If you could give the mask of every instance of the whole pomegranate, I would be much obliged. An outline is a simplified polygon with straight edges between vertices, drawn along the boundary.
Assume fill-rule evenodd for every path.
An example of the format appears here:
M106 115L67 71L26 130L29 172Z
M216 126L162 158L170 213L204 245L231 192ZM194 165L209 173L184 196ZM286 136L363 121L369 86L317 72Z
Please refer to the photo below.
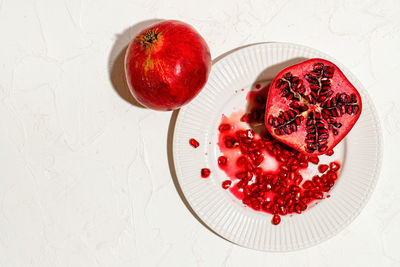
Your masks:
M205 41L195 29L189 25L183 22L174 20L167 20L153 25L141 31L131 42L126 52L125 61L125 73L130 90L138 102L149 108L157 110L172 110L177 109L191 101L200 91L207 81L211 66L211 58L209 49Z
M352 128L360 116L362 109L362 102L360 94L335 64L324 59L314 58L289 67L281 71L272 81L268 95L265 113L265 122L268 130L276 139L301 152L313 155L325 154L338 144Z

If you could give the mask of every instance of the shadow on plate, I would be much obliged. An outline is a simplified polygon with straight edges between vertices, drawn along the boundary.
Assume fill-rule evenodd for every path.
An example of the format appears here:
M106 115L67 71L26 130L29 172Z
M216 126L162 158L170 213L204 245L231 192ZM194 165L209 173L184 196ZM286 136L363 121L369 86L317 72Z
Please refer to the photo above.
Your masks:
M129 103L137 107L144 108L132 95L128 87L125 76L124 65L125 53L128 46L130 42L140 31L149 26L155 23L162 21L161 19L150 19L138 23L130 27L121 33L116 36L116 40L110 53L108 61L108 65L109 77L114 89L119 96L124 100Z

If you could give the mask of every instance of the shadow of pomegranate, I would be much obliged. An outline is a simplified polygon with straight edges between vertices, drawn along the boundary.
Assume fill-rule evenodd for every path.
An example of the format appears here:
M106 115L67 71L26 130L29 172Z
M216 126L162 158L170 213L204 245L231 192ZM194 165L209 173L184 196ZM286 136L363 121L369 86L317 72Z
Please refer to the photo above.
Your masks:
M150 19L138 23L130 27L121 33L116 36L116 40L111 50L109 57L108 63L109 77L114 89L119 96L127 102L137 107L144 108L133 96L130 91L126 81L125 74L124 65L125 53L128 46L130 42L140 31L149 26L155 23L162 21L162 19Z

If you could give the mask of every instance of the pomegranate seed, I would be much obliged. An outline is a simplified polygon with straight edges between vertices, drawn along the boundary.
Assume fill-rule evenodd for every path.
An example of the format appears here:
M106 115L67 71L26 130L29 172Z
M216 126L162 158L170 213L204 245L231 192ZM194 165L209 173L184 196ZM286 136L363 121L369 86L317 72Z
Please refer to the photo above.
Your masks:
M201 177L206 178L208 178L209 177L211 172L210 169L206 168L202 168L204 169L201 169Z
M273 204L271 201L266 201L268 202L264 202L263 206L262 204L262 209L266 211L271 211Z
M261 206L260 202L256 199L252 199L251 204L251 205L255 210L259 210Z
M255 168L253 171L253 172L256 177L260 177L262 174L262 169L260 168Z
M334 171L336 171L340 169L340 164L339 164L336 162L331 162L329 165L331 170Z
M314 194L314 198L318 199L322 199L323 197L323 193L319 191L315 191Z
M299 186L295 185L291 185L289 188L290 191L295 193L300 191L301 190Z
M240 119L240 121L245 122L249 122L250 118L248 114L244 114Z
M279 211L279 209L277 205L275 204L273 204L270 211L272 212L270 213L277 214Z
M243 172L239 172L235 174L235 177L239 179L243 179L247 178L247 172L245 171L241 171Z
M321 184L322 182L321 178L317 175L315 175L314 177L313 175L312 181L316 184Z
M231 125L229 124L221 124L219 127L219 131L222 132L229 131L231 129Z
M282 170L287 172L288 170L289 172L289 167L285 165L281 165L280 168Z
M334 153L334 151L332 150L328 150L325 154L328 156L332 156Z
M237 159L236 164L238 167L242 167L246 165L247 163L247 159L245 158L247 157L241 156Z
M300 167L303 168L307 168L308 166L308 162L304 161L300 161L299 164Z
M281 219L279 215L274 215L272 219L272 224L274 225L278 225L281 221Z
M303 213L302 212L300 205L296 204L294 207L294 211L299 214Z
M322 173L326 172L329 168L330 167L326 164L322 164L318 166L318 169L320 173Z
M227 158L224 156L220 156L218 159L218 165L221 166L225 166L227 163Z
M294 184L299 185L302 181L303 179L301 175L297 174L295 177L294 182Z
M306 180L302 186L304 189L310 189L314 187L314 183L312 181L308 180L307 181Z
M222 188L225 189L227 189L231 186L232 182L231 180L225 180L222 184Z
M313 163L314 164L318 164L319 162L319 158L316 156L310 156L309 159L309 161Z
M200 144L199 143L196 139L192 138L189 140L190 145L195 148L197 148Z
M328 170L327 175L328 177L333 180L336 180L338 177L336 173L337 172L329 171Z
M286 215L287 213L287 208L283 206L280 206L279 209L279 214L282 215Z
M242 180L238 182L237 185L238 188L244 188L247 184L248 183L244 180Z
M322 186L321 189L323 192L327 192L330 191L331 187L326 185L324 186Z
M251 191L249 187L250 186L248 186L244 188L243 192L245 196L247 196L251 195Z
M299 204L298 204L302 212L303 211L307 209L307 205L302 201L300 201Z
M244 197L242 201L243 204L248 205L252 202L249 201L251 201L249 197Z

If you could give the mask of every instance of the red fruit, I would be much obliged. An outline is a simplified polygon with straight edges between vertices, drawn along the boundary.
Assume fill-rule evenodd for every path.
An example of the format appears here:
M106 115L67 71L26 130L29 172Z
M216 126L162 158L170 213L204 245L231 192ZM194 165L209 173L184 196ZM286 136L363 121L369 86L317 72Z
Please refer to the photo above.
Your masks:
M330 167L326 164L322 164L318 166L318 169L320 173L322 173L326 172L329 168Z
M125 59L125 72L128 85L132 93L138 102L149 108L157 110L174 110L186 104L198 94L207 81L211 66L211 58L209 49L205 41L196 30L189 25L183 22L174 20L168 20L153 25L141 31L131 42L127 49Z
M189 140L190 145L194 147L195 148L196 148L200 145L198 141L196 139L192 138Z
M352 128L360 116L362 108L361 96L356 89L348 80L337 66L326 60L315 58L289 67L280 72L274 79L270 87L265 114L265 122L268 130L276 139L299 151L311 155L321 155L334 148L347 134Z
M209 177L211 172L210 169L206 168L202 168L204 169L201 169L201 175L203 178L207 178Z
M225 166L227 163L227 158L224 156L220 156L218 159L218 165L221 166Z
M222 188L225 189L227 189L231 186L232 182L231 180L225 180L222 184Z

